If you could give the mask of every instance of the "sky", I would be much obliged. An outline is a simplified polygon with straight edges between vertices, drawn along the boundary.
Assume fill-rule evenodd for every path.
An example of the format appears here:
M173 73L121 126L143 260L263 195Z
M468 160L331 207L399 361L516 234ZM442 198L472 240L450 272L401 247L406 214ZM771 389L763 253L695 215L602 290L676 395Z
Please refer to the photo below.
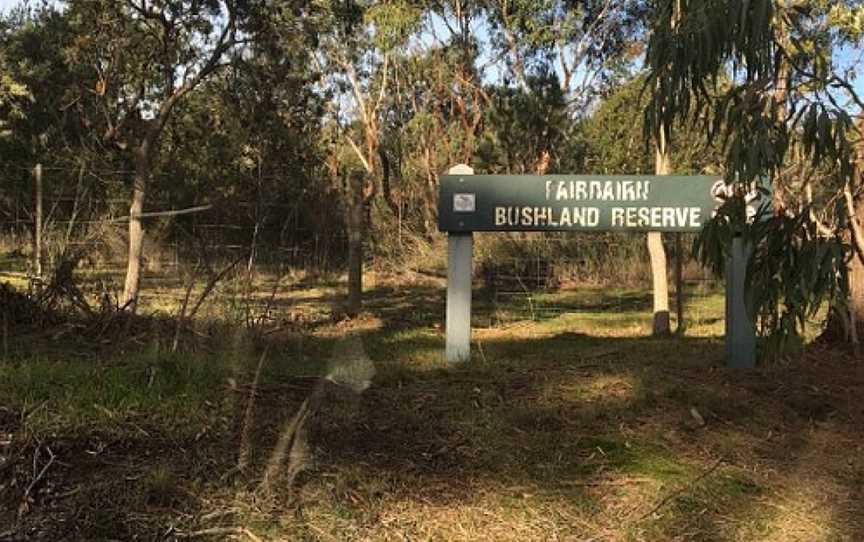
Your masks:
M861 72L855 81L855 87L856 91L859 95L864 96L864 63L859 55L859 52L843 51L839 56L838 61L838 65L843 66L847 66L861 62L857 71ZM0 0L0 12L5 12L10 8L20 3L21 0ZM489 67L494 70L494 66Z

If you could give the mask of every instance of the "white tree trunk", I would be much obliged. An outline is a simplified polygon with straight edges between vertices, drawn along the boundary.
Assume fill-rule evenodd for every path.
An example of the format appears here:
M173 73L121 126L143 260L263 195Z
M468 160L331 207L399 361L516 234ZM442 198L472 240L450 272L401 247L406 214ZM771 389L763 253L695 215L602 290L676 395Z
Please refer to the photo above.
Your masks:
M132 312L137 309L140 291L141 271L143 257L144 231L141 215L143 211L147 183L150 173L150 164L149 147L145 142L136 152L136 168L131 203L129 211L129 219L128 232L129 240L127 262L127 270L125 280L123 297L121 302L123 307Z
M647 243L651 265L653 294L653 318L652 335L666 335L670 333L670 321L667 266L667 259L663 243L662 234L658 232L648 232L647 237ZM665 139L665 131L661 126L655 159L655 174L660 175L668 175L670 170L670 159Z

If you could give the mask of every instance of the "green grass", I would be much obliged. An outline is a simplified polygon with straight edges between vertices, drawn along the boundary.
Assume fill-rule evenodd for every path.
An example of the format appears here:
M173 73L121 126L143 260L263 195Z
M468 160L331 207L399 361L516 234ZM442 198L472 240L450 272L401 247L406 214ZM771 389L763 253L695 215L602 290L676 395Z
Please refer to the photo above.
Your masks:
M854 444L861 440L854 390L864 391L864 376L846 375L837 385L823 373L831 364L768 368L742 374L724 368L722 295L692 292L688 299L686 333L668 338L650 338L650 297L638 290L593 289L538 294L537 302L556 309L515 320L495 316L525 314L523 301L494 304L477 299L471 361L455 368L443 362L443 291L436 284L396 287L380 282L367 294L367 314L353 323L328 320L336 294L332 287L294 288L279 315L303 313L302 325L235 340L222 327L192 350L166 353L163 341L95 345L88 357L82 340L49 345L18 341L15 359L0 363L0 435L14 435L0 450L14 467L0 472L0 509L15 510L23 485L33 480L33 458L43 466L47 447L58 456L23 517L0 513L16 529L33 529L91 540L161 535L172 526L186 533L216 527L242 527L271 540L542 540L547 539L650 540L819 540L825 534L808 518L815 517L840 539L856 540L862 531L855 497L864 466ZM258 484L285 429L324 371L336 341L347 333L359 335L378 372L362 397L329 386L308 430L311 463L292 488L279 483L266 495ZM257 386L253 383L262 351L267 352ZM238 471L239 456L248 453L248 466Z
M28 418L31 429L38 432L79 429L106 424L140 414L164 423L181 424L210 414L202 411L207 402L223 396L228 377L233 375L231 359L225 357L151 352L131 354L125 360L91 363L62 360L27 359L0 365L0 395L6 404L31 413Z

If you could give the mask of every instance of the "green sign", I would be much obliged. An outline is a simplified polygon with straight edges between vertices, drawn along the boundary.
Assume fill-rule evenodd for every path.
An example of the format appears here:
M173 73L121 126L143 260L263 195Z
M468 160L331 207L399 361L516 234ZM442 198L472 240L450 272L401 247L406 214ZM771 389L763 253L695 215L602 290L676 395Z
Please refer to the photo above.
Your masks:
M693 232L701 230L725 199L730 190L721 177L714 176L582 175L446 175L441 177L439 187L439 229L446 232L493 231L648 231ZM755 190L748 197L748 205L757 210L764 196Z

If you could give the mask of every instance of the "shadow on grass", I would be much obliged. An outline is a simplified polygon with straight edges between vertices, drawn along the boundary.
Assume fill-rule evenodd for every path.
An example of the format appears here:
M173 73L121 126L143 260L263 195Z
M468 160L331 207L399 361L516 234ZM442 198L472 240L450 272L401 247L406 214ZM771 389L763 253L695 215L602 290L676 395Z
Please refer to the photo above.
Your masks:
M109 422L125 428L122 435L104 428L82 435L59 433L59 452L71 468L57 471L53 495L77 492L62 498L42 494L32 505L51 512L54 523L28 522L30 539L130 538L143 532L157 539L177 524L186 530L241 523L279 539L358 538L466 538L448 520L455 511L491 515L492 523L477 522L467 538L543 539L551 525L561 538L672 539L717 540L752 539L764 534L777 510L766 504L779 490L775 472L793 469L811 460L813 424L833 424L860 437L852 395L841 397L830 390L812 391L814 375L765 371L736 372L723 368L723 345L716 337L653 338L596 336L581 330L549 326L539 333L495 329L479 338L469 364L449 368L441 362L443 295L438 288L378 289L368 294L368 310L383 322L380 328L359 333L379 371L370 389L360 396L330 388L312 425L309 442L315 461L294 488L277 487L278 511L263 516L255 510L255 489L284 428L316 383L310 376L321 374L338 336L299 336L294 344L274 344L260 385L252 388L253 372L247 359L233 386L222 386L201 402L210 402L211 414L172 428L156 418L128 416ZM860 539L861 499L834 517L838 538ZM245 411L250 397L255 397L249 469L235 471L243 437ZM864 471L852 448L846 456L862 469L847 481L851 489ZM211 511L233 510L217 521L204 519ZM493 523L508 529L502 537L491 534ZM24 458L29 460L37 444L33 442Z

